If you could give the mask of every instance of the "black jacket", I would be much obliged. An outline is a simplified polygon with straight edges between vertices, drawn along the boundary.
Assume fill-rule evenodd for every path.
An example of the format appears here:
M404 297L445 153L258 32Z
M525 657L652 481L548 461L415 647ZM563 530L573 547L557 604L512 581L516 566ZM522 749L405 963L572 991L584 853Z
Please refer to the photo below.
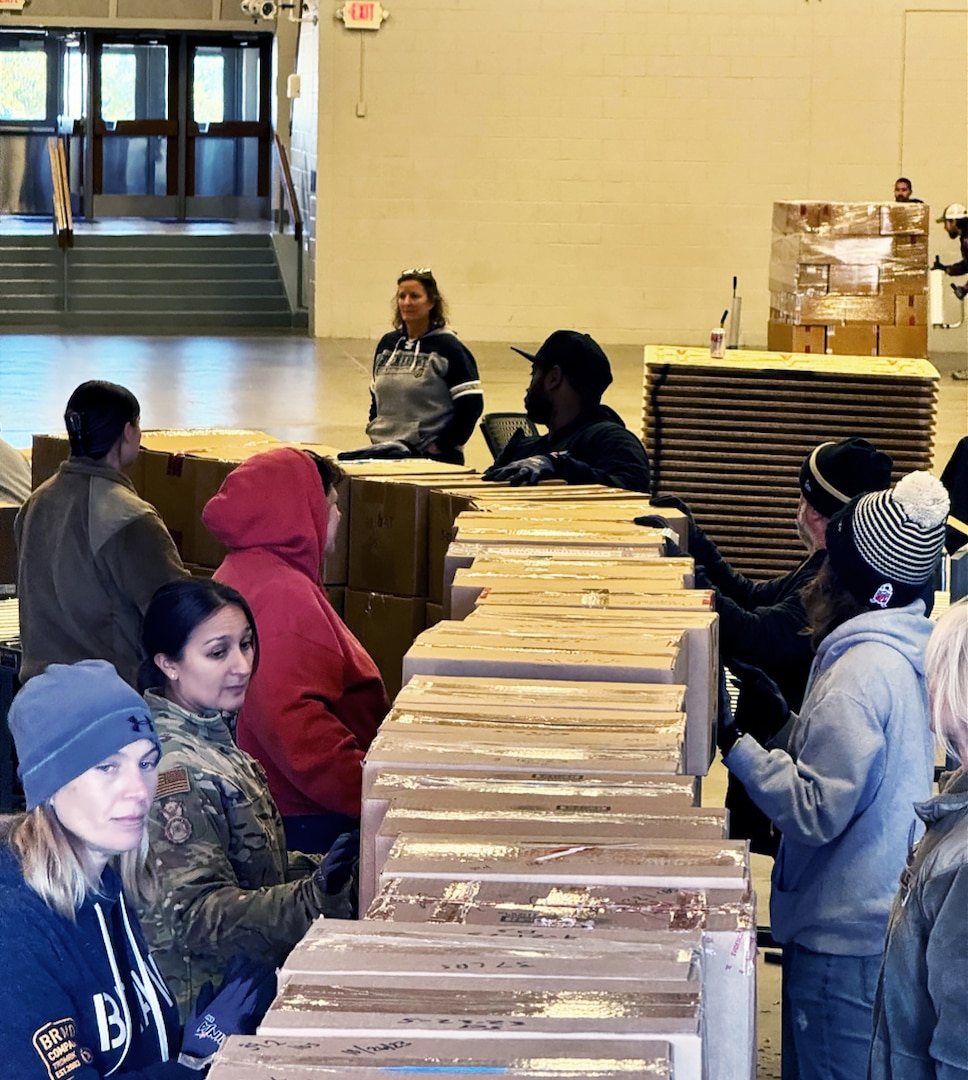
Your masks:
M650 489L650 473L648 457L640 439L627 429L618 414L607 406L599 404L592 407L553 434L528 437L518 430L496 460L495 466L504 466L523 458L567 452L568 458L557 459L556 476L570 484L596 484L648 493Z
M724 559L718 549L697 525L690 529L690 553L717 592L715 605L720 617L720 650L727 667L732 658L759 667L776 682L793 711L800 710L814 654L809 634L803 632L808 622L800 593L813 580L826 561L826 550L821 548L786 575L757 583L734 570ZM725 802L730 811L730 837L749 839L753 851L775 856L780 835L766 816L753 804L741 783L730 774ZM741 693L736 708L736 720L740 730L748 732L763 744L777 733L765 726Z

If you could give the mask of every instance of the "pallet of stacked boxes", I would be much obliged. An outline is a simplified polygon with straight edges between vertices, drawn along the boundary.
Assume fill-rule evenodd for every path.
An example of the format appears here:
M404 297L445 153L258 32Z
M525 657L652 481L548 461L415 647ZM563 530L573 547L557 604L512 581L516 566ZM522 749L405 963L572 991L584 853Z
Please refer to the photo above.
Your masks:
M767 343L770 350L855 356L875 355L924 358L927 354L927 318L929 209L925 204L865 203L778 202L774 204L770 275L770 318Z
M741 572L760 579L792 571L806 555L796 527L799 470L806 455L823 442L854 436L865 437L894 459L894 480L911 471L931 469L936 424L939 372L926 360L882 357L848 357L749 351L733 352L725 360L710 360L708 349L661 346L645 346L645 419L655 492L682 497L728 561Z

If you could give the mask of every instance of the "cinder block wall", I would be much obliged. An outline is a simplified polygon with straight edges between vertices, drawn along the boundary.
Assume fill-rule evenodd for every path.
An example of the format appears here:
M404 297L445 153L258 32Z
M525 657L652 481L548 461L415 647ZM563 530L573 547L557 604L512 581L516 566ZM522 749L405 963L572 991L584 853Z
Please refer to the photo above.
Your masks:
M474 340L537 341L556 326L580 326L607 342L702 343L729 300L733 273L744 298L744 344L763 345L766 337L771 204L775 199L890 200L898 173L912 175L916 194L938 208L966 196L966 13L960 0L945 12L917 0L746 0L535 0L386 0L392 15L378 33L349 32L339 22L320 19L315 333L322 336L376 336L385 328L396 273L405 266L432 266L452 307L454 326ZM930 249L954 259L954 246L937 228ZM963 348L951 331L935 348Z

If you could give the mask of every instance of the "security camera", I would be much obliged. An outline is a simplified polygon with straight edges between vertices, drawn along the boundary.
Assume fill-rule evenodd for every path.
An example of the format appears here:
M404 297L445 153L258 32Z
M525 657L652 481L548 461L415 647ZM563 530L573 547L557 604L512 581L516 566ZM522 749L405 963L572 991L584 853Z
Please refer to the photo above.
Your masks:
M273 0L242 0L241 5L241 9L245 15L249 15L256 19L262 18L268 20L276 17L278 9L278 4Z

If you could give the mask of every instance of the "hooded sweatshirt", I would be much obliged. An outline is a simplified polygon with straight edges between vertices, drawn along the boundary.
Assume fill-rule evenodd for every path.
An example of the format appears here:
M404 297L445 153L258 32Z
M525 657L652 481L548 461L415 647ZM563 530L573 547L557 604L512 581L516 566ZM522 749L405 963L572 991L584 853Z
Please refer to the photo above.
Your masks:
M740 779L753 800L783 831L773 874L771 896L771 932L780 943L794 942L816 952L867 957L881 953L891 904L917 820L914 805L929 797L933 773L933 752L923 668L924 649L932 628L920 599L905 607L867 612L845 622L826 637L818 648L801 713L794 716L768 749L744 734L724 759L728 770Z
M362 759L390 705L376 665L333 610L320 584L320 566L326 547L328 506L316 465L304 451L285 447L254 456L234 469L202 512L203 525L230 550L214 577L237 589L248 601L257 625L260 655L238 718L237 743L261 763L266 772L269 788L283 817L337 813L358 819L361 813Z
M138 1080L187 1080L200 1074L178 1063L179 1039L177 1009L149 955L135 914L127 908L119 879L110 866L103 872L100 895L88 894L74 922L52 910L24 880L17 855L4 842L0 847L0 1057L3 1075L25 1080L99 1080L110 1075Z
M519 429L495 460L495 468L532 456L563 455L555 459L555 477L571 484L595 484L644 492L650 492L650 471L647 453L640 439L627 429L618 414L606 405L597 404L588 408L572 421L554 432L539 436L527 436Z

